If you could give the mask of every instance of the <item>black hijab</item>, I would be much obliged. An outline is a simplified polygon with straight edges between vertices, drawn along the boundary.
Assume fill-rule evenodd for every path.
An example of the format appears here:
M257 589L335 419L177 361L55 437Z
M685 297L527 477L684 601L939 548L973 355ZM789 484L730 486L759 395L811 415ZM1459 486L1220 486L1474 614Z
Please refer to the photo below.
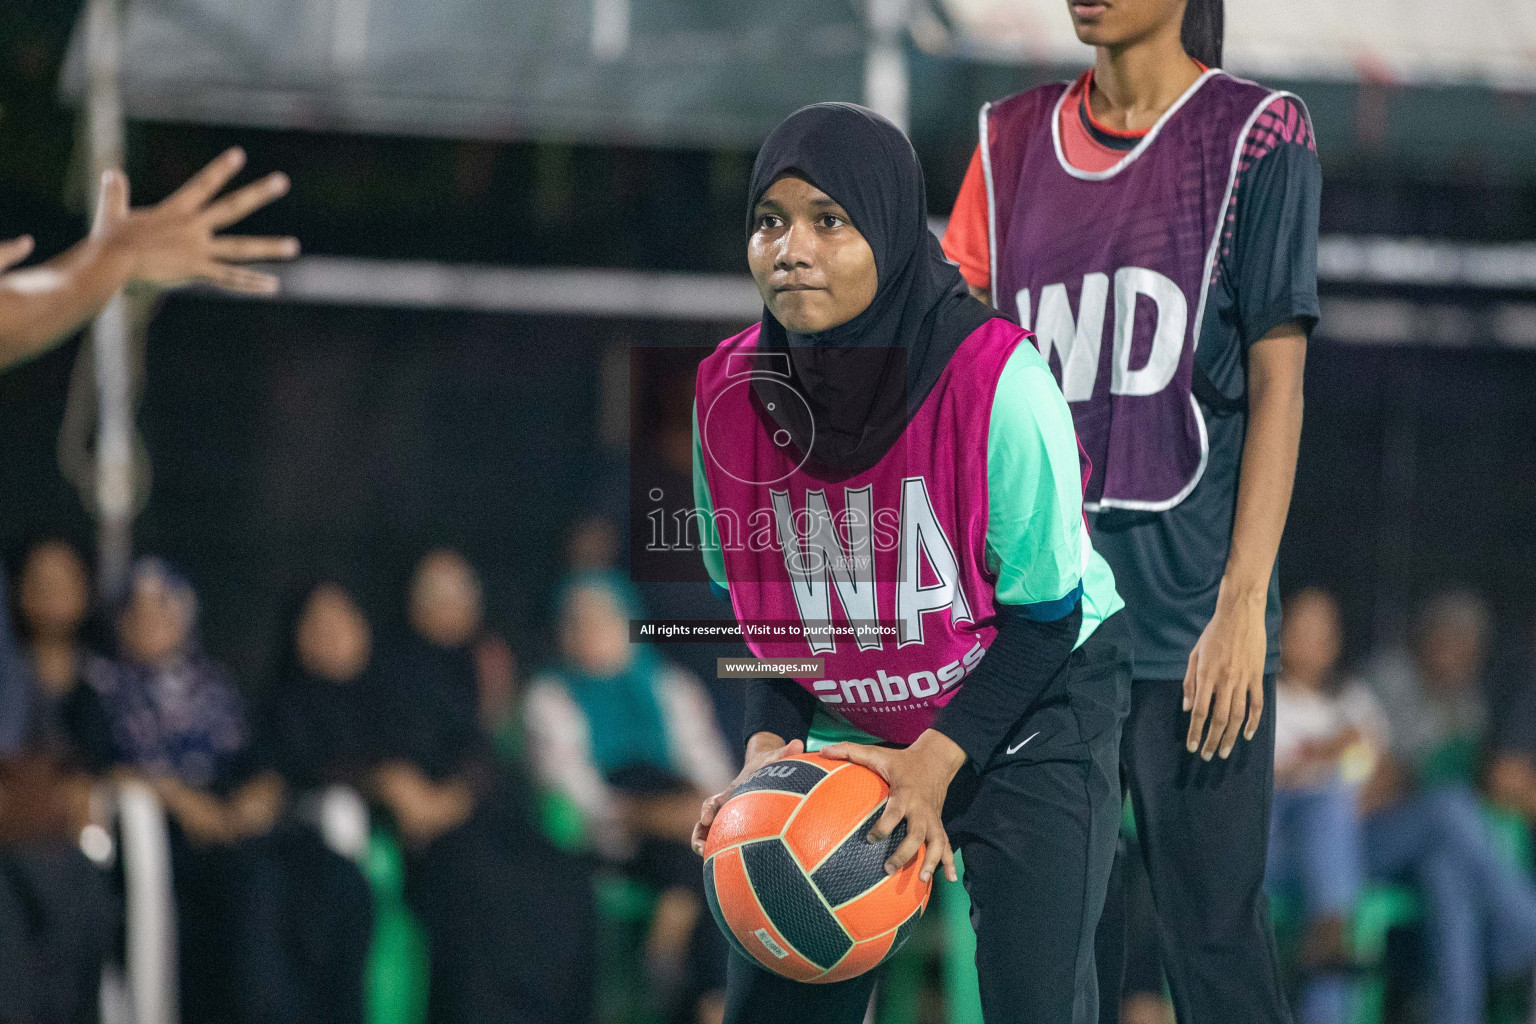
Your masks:
M928 225L924 176L916 154L903 132L879 114L852 103L830 102L803 107L772 131L758 153L751 180L747 230L753 233L753 210L772 184L787 173L802 177L841 205L873 251L879 281L871 304L851 321L823 332L803 335L790 332L764 308L758 351L787 353L791 385L807 402L773 401L777 385L765 374L753 377L758 413L786 431L814 474L834 480L854 475L875 465L896 442L965 338L997 313L971 296L957 268L946 260Z
M356 600L352 589L328 577L316 576L291 589L280 606L276 653L269 671L261 724L262 740L269 763L296 790L317 789L333 781L345 780L361 773L377 759L374 740L378 698L374 677L374 656L356 678L341 683L312 674L299 657L297 638L299 624L316 592L325 586L336 586Z

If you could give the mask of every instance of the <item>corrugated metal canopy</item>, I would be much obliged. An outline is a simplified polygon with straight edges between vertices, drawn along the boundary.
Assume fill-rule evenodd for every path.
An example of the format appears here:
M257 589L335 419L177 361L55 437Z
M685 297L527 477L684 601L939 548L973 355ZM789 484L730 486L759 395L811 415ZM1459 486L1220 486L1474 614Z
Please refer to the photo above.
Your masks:
M803 103L861 97L865 43L862 6L854 0L779 0L773 3L722 3L712 0L396 0L125 0L122 91L129 117L279 127L502 139L529 137L670 145L754 145L784 114ZM65 95L79 96L84 82L83 37L77 32L62 76Z
M499 140L527 139L709 148L754 147L783 116L806 102L864 97L867 0L124 0L123 95L129 116L138 119ZM1488 86L1536 85L1536 4L1528 0L1466 0L1487 18L1466 17L1452 44L1437 49L1446 21L1407 16L1440 0L1295 0L1302 15L1271 24L1266 0L1228 0L1228 63L1234 71L1293 88L1303 84L1320 138L1333 158L1350 151L1453 163L1474 154L1498 164L1528 167L1535 158L1536 109ZM929 147L974 138L974 111L982 101L1088 65L1092 51L1076 41L1061 0L930 0L912 4L911 118L914 137ZM1408 83L1369 125L1353 91L1358 81ZM65 94L78 97L84 80L83 32L76 32L62 76Z

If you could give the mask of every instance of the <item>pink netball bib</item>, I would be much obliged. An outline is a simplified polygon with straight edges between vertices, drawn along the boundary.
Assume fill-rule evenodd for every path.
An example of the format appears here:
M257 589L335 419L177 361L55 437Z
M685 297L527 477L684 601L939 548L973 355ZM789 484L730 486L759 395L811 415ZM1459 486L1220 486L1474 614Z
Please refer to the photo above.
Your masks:
M880 462L860 474L836 481L817 479L804 468L801 454L756 403L753 377L780 373L779 401L800 401L770 355L757 353L758 326L723 342L699 366L696 399L704 469L714 507L732 603L750 649L758 656L820 659L823 671L796 680L847 721L880 739L905 744L916 739L973 670L995 635L995 576L984 564L988 515L987 452L991 409L999 375L1026 332L1002 319L990 319L963 342L901 437Z

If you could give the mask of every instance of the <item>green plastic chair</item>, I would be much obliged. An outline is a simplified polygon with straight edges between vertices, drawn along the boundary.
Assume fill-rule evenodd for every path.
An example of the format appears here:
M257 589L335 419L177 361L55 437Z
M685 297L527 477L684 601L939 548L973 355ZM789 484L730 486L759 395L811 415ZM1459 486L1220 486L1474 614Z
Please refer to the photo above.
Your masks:
M982 1024L983 1019L979 991L979 979L976 967L976 936L970 921L970 901L962 883L951 883L940 877L933 898L939 900L939 909L945 925L945 948L943 964L947 1024ZM963 879L963 859L957 850L955 856L957 871Z
M926 931L921 925L904 946L886 963L879 985L876 1020L880 1024L916 1024L919 1018L924 968L930 950L924 940ZM935 905L930 897L930 909Z
M1411 926L1419 922L1422 916L1422 905L1415 890L1407 886L1371 885L1362 890L1354 914L1351 941L1356 957L1370 969L1354 985L1348 1019L1354 1024L1380 1024L1385 1006L1386 978L1382 966L1389 932L1395 928ZM1293 950L1303 928L1303 904L1299 893L1288 889L1268 894L1271 918L1278 945Z
M1431 753L1419 773L1420 781L1425 785L1476 785L1480 745L1476 740L1462 738L1449 741ZM1536 867L1529 824L1521 815L1483 802L1483 813L1496 847L1510 862L1530 874Z
M1458 737L1450 740L1431 751L1418 771L1418 782L1425 787L1449 784L1471 784L1475 781L1479 752L1479 743L1473 738Z
M404 859L397 841L388 831L373 829L361 868L374 898L374 924L365 977L365 1003L368 1024L423 1024L426 1018L429 977L428 949L425 934L404 902Z
M1352 936L1356 957L1375 967L1356 987L1351 1018L1353 1024L1381 1024L1384 1018L1386 978L1380 966L1385 954L1388 933L1395 928L1416 926L1423 920L1423 904L1417 890L1407 885L1371 885L1362 892L1355 914ZM1512 862L1529 868L1531 861L1531 839L1525 822L1516 815L1486 806L1484 812L1497 844Z
M1525 818L1515 812L1485 804L1483 809L1485 819L1491 831L1495 845L1509 862L1519 866L1529 875L1536 866L1536 857L1533 853L1531 826Z
M601 1024L655 1024L653 1008L646 1005L641 967L641 950L645 932L653 913L657 894L654 888L616 874L601 874L593 881L598 918L595 1019Z
M1386 986L1386 977L1383 965L1388 935L1394 928L1416 925L1422 918L1422 903L1416 890L1408 886L1375 885L1364 888L1356 907L1352 932L1355 956L1374 968L1355 986L1350 1017L1354 1024L1380 1024L1384 1015Z

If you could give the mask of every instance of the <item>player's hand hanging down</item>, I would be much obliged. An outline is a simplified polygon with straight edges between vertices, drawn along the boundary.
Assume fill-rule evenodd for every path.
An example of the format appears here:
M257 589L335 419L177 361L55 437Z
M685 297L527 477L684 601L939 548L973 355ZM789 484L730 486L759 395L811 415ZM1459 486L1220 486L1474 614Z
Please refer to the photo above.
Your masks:
M888 783L890 791L885 810L868 836L871 843L885 841L904 819L908 827L905 837L885 864L886 874L894 874L908 864L920 851L926 851L919 877L925 882L931 879L935 868L942 864L947 879L958 882L952 850L942 822L942 810L950 783L966 759L960 747L942 733L929 728L908 748L900 749L843 742L821 749L822 756L850 761L875 771Z
M1263 676L1266 646L1264 605L1218 600L1216 611L1191 653L1183 686L1183 708L1191 714L1185 748L1209 761L1217 754L1224 759L1230 756L1239 736L1250 741L1256 733L1264 708Z
M1292 320L1273 328L1249 348L1248 402L1249 419L1239 480L1232 546L1219 590L1215 612L1191 653L1184 682L1183 709L1191 714L1185 748L1208 761L1215 755L1228 758L1240 736L1251 741L1257 733L1264 709L1264 675L1267 639L1265 624L1267 594L1290 501L1302 423L1304 375L1307 335L1299 321Z
M289 191L288 177L277 172L224 195L218 195L245 163L245 154L237 148L224 152L163 201L153 206L130 209L127 178L118 170L103 174L95 222L88 237L42 265L6 272L31 254L34 242L27 236L0 242L0 369L43 352L96 316L118 290L134 282L165 287L200 281L235 293L270 294L277 290L277 278L240 265L246 262L287 259L298 255L299 243L292 237L227 236L219 233Z
M241 293L272 294L278 289L277 277L238 265L245 262L290 259L298 254L299 242L292 237L222 235L218 234L289 191L288 177L278 171L220 197L219 193L245 164L245 153L234 147L213 160L167 198L153 206L130 209L128 178L120 171L108 171L103 175L96 219L90 235L108 249L115 249L132 261L131 281L172 286L197 281Z

